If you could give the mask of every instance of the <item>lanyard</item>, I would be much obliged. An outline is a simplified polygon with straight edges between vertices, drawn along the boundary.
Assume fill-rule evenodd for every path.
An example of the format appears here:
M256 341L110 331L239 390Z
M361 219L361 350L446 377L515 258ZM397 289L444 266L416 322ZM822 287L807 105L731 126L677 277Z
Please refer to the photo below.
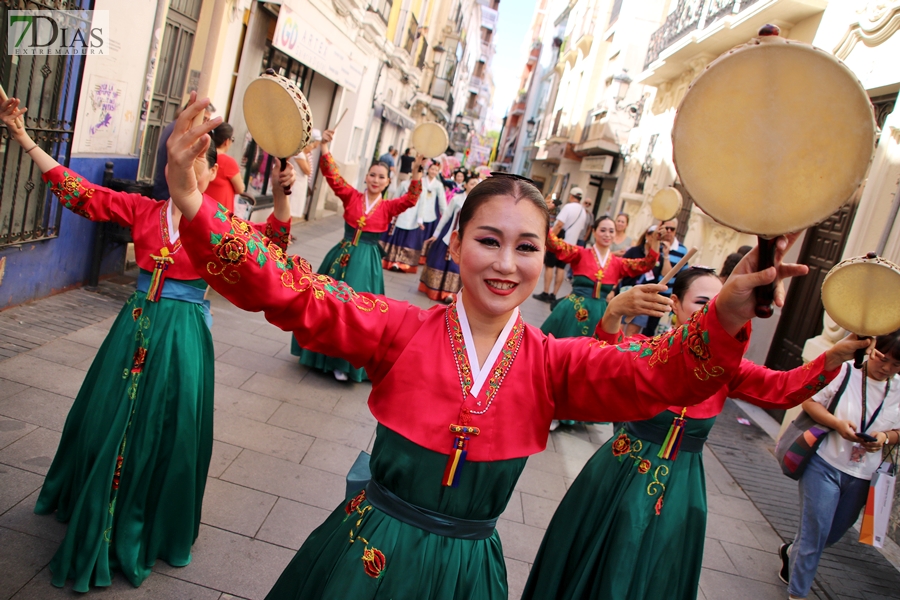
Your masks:
M868 382L867 371L867 366L868 362L863 364L862 375L862 381L863 379L861 399L862 397L862 410L860 422L860 432L865 433L878 417L889 393L890 389L890 378L887 380L884 397L881 403L867 423L865 421L867 409L867 386Z

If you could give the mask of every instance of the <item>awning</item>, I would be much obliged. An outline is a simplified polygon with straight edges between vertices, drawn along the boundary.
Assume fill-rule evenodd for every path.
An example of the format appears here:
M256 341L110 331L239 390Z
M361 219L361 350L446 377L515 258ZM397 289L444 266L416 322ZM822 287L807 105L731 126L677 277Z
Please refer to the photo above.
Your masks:
M389 122L399 127L407 129L413 129L416 125L414 120L386 104L382 104L382 116Z

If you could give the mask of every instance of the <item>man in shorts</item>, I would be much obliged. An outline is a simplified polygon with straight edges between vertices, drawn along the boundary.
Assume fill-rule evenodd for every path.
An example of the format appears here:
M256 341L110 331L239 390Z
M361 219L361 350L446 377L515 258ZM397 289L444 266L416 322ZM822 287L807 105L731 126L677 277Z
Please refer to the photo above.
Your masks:
M568 201L561 209L551 230L556 235L569 244L576 245L590 218L588 212L581 204L583 196L583 190L578 187L572 187ZM532 295L537 300L550 303L553 308L557 300L556 295L561 287L565 276L566 263L560 260L552 252L546 251L544 261L544 292Z

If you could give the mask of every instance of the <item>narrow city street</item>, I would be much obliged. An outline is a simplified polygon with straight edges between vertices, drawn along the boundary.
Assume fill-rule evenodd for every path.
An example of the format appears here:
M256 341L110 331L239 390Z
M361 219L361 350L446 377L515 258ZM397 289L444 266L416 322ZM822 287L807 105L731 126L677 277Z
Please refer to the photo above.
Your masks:
M175 569L159 561L152 575L137 590L118 575L111 589L90 592L100 598L196 599L263 598L303 540L344 497L344 477L360 450L372 449L375 424L365 404L370 385L339 383L329 376L300 367L289 352L289 335L266 323L261 314L244 313L214 295L216 372L214 453L204 503L201 529L190 566ZM68 409L128 289L127 277L103 283L100 295L78 289L6 311L0 317L0 358L0 600L73 597L73 591L52 588L47 566L66 528L52 517L32 514L36 497L56 449ZM777 577L779 533L718 457L721 452L732 462L744 431L763 431L736 423L736 416L747 417L730 405L705 452L709 514L700 597L707 600L781 600L787 595ZM557 505L583 464L613 432L610 425L558 429L550 435L546 451L531 458L498 525L508 569L511 599L519 597L543 534ZM333 217L296 227L297 242L290 249L317 264L341 232L342 220ZM416 291L418 278L411 275L385 273L387 294L424 307L432 303ZM548 313L547 305L529 299L522 311L529 322L538 325ZM744 452L777 470L773 457L744 444ZM797 496L789 496L785 503L795 505ZM886 596L868 593L867 600Z

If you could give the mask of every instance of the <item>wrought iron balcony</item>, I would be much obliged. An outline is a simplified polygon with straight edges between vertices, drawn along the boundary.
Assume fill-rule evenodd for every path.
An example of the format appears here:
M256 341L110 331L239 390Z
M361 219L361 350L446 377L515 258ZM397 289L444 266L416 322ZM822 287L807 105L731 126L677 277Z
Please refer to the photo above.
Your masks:
M647 55L644 66L645 70L651 63L657 60L663 51L693 31L702 30L712 25L722 18L741 12L760 0L679 0L675 10L670 13L662 27L652 34Z

